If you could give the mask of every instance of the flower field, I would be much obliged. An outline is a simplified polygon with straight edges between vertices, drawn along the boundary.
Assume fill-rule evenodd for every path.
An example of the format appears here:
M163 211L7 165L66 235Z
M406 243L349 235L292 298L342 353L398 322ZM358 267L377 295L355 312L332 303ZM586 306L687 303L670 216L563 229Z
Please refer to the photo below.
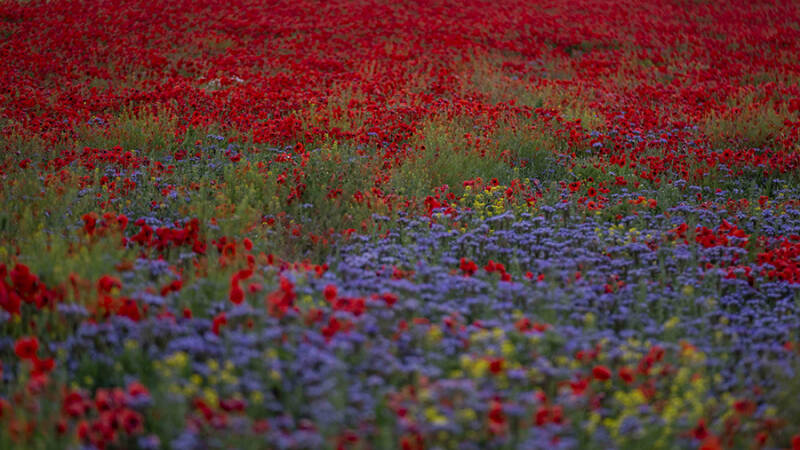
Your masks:
M396 2L377 0L282 1L0 0L0 449L617 449L800 449L800 3L795 1L603 0Z

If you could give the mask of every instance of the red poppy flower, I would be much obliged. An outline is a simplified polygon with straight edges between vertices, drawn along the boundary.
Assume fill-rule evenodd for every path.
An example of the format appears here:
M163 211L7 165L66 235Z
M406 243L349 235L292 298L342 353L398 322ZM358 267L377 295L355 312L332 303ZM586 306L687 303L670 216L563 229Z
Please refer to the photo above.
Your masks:
M142 416L139 413L129 409L124 409L121 414L121 420L122 426L126 433L130 435L141 433L144 429Z
M702 440L706 439L709 435L709 433L704 419L699 419L696 427L692 429L692 435L695 439Z
M503 410L503 407L501 402L495 400L491 402L491 406L488 414L490 431L494 434L501 434L505 432L507 421L506 416Z
M113 406L113 399L111 395L107 389L98 389L95 395L94 401L96 409L101 412L110 410Z
M221 326L227 324L227 319L225 313L223 312L224 313L220 313L213 318L212 326L212 330L214 334L219 335Z
M328 302L332 302L336 299L338 295L338 291L336 286L331 284L325 286L323 293L325 298Z
M53 358L40 359L35 356L32 359L34 363L34 367L33 372L35 374L44 374L48 373L54 369L55 363Z
M129 222L129 220L127 216L120 214L117 218L117 223L120 229L121 230L125 230Z
M39 340L35 337L24 337L17 340L14 347L15 353L20 359L31 359L35 357L38 351L39 347Z
M82 219L84 223L84 228L88 235L92 235L95 231L97 220L97 215L92 212L82 215Z
M605 381L611 378L611 371L607 367L603 366L595 366L592 370L592 374L594 378L601 381Z
M750 415L755 412L756 407L755 403L749 400L743 399L741 400L737 400L733 405L735 410L739 413L746 416Z
M382 296L385 302L388 307L392 307L395 302L396 304L397 298L398 300L397 296L391 293L386 293Z
M129 384L127 388L128 394L132 397L149 396L149 391L144 385L137 381L134 381Z
M238 305L242 303L244 299L244 292L240 285L237 283L232 286L229 295L229 300L233 303Z
M62 412L72 418L76 418L82 416L88 407L88 403L85 403L81 394L77 391L73 391L67 394L62 403Z
M588 378L580 378L582 379L574 380L569 382L570 387L572 390L573 395L579 396L583 394L588 386Z
M56 428L56 430L57 434L61 435L65 434L68 428L67 427L67 421L62 418L57 421L55 428Z
M460 268L465 276L471 276L477 271L478 267L474 261L468 260L465 258L461 258L460 263Z
M505 367L505 361L501 358L495 358L490 360L489 365L489 369L492 374L497 375L502 373Z
M108 275L104 275L97 281L97 289L99 293L107 294L111 292L112 289L116 288L118 289L122 287L121 282L118 278Z
M117 310L117 315L128 318L137 323L142 318L142 314L139 308L137 303L133 300L128 298L121 299L122 303Z
M629 384L633 382L635 377L635 375L632 369L628 367L621 367L618 371L619 376L625 383Z

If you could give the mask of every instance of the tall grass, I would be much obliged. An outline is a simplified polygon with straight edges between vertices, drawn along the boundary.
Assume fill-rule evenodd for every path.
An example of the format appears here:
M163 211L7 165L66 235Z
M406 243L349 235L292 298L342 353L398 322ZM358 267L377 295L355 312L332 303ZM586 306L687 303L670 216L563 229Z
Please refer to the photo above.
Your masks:
M702 124L702 129L714 148L723 148L729 146L737 146L759 148L771 147L775 145L784 127L784 120L793 119L786 106L777 107L770 101L762 101L758 99L750 92L727 100L725 109L721 111L713 111L708 114Z
M462 88L465 94L476 92L485 96L491 104L506 103L532 108L548 108L557 110L565 120L572 121L578 120L585 131L602 130L606 122L600 112L588 105L593 95L591 91L579 92L574 88L558 82L559 79L572 77L564 69L545 62L541 63L544 77L529 79L506 73L502 69L501 63L496 58L475 56L462 68L465 83ZM549 73L559 76L547 75Z

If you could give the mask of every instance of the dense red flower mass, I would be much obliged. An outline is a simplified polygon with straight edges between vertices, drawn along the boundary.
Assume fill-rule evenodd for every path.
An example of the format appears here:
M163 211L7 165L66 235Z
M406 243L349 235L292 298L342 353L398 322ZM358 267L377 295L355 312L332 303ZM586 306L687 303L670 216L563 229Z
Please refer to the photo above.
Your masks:
M731 118L748 114L747 108L797 109L800 93L792 78L792 56L798 52L798 31L792 24L797 4L790 1L772 2L768 8L742 8L731 4L671 2L654 4L630 0L610 7L602 2L552 2L546 6L516 2L468 2L457 5L410 3L402 6L376 1L297 2L234 1L223 5L200 1L177 1L165 6L119 0L98 4L67 2L4 2L2 8L8 36L0 54L5 63L0 72L4 116L13 122L4 132L36 133L54 140L96 115L105 119L124 106L166 108L165 117L179 119L179 128L217 123L251 132L257 142L291 141L313 132L363 140L391 140L409 132L406 121L430 114L440 96L451 96L466 108L480 108L473 91L460 86L459 65L470 64L465 58L503 53L511 56L496 69L510 77L532 77L567 91L593 96L590 103L621 130L696 123L709 114ZM637 166L653 177L664 167L682 163L683 156L666 154ZM721 155L694 155L710 162L746 162L759 155L730 151ZM364 93L345 104L331 104L332 94L346 87ZM778 65L785 76L758 82L748 78L748 74L772 73ZM642 150L632 149L613 158L636 162ZM339 124L357 119L362 126L346 129ZM789 124L785 138L797 133L797 123ZM756 101L745 106L735 101L745 96ZM682 66L677 62L690 58L694 64ZM773 105L770 100L785 96L786 100ZM619 75L629 80L623 85L617 83ZM426 91L413 87L425 82Z

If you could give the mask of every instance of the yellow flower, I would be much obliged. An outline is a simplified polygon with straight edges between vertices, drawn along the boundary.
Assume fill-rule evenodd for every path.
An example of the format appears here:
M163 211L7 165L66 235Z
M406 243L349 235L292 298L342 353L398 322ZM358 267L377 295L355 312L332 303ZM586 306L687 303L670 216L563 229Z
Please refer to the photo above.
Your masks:
M438 342L442 339L443 333L441 329L438 325L432 325L429 329L428 331L428 335L429 339L433 342Z
M677 316L674 316L671 318L666 322L663 324L665 330L670 330L677 326L680 320Z
M231 385L236 383L237 381L237 377L228 371L226 371L221 374L220 379L223 384Z
M217 361L212 359L209 359L207 363L208 368L212 371L216 371L219 370L219 365Z
M472 421L476 420L477 416L476 412L472 409L471 408L468 408L464 409L459 412L459 416L462 420L467 421Z
M203 377L198 374L192 374L189 378L190 383L193 385L197 386L201 386L203 382Z
M515 349L513 344L508 340L503 340L501 344L501 351L503 355L507 357L513 354L513 353Z
M211 388L207 388L203 390L203 395L205 399L209 404L213 405L217 405L218 401L218 396L216 392L212 389Z
M471 375L475 378L482 378L486 373L488 369L489 365L488 361L484 359L477 359L472 365L470 369Z
M425 408L424 414L427 420L431 423L435 425L446 425L448 422L447 418L439 412L436 408L432 407Z
M188 363L188 356L185 352L177 352L168 357L165 361L168 366L175 368L181 369L185 367Z

